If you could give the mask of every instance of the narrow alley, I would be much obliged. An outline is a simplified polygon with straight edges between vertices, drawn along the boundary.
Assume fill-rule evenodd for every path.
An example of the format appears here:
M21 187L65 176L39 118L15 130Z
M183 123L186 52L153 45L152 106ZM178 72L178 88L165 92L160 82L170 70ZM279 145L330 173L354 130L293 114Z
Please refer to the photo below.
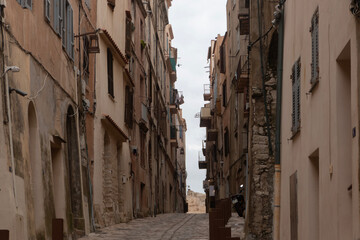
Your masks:
M125 240L138 240L140 239L155 240L205 240L209 239L209 231L208 214L190 214L192 213L185 214L180 213L176 214L163 214L152 217L136 219L127 223L123 223L111 226L100 230L95 233L91 233L88 237L82 238L79 240L99 240L103 239L112 240L118 239ZM243 229L244 219L234 216L229 220L229 225L232 226L233 233L233 237L240 237Z

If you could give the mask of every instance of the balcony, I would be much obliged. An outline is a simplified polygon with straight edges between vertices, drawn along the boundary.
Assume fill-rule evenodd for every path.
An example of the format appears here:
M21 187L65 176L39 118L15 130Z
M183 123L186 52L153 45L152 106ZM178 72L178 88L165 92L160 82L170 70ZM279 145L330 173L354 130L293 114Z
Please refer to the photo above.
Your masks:
M211 99L211 91L210 84L204 84L204 91L203 98L204 96L204 101L210 101Z
M216 129L208 129L207 132L207 141L216 141L218 136L218 130Z
M206 160L203 160L199 159L198 163L199 169L207 169L207 164Z
M176 89L172 89L170 92L170 106L169 106L171 114L176 114L180 107L180 105L184 103L184 97L181 91L179 91Z
M211 124L211 117L212 119L210 107L202 107L200 113L200 127L205 127L209 128Z
M248 56L246 55L241 55L237 70L237 77L238 75L237 84L236 86L238 88L236 89L238 93L244 93L245 88L247 88L249 81L249 73L248 68L249 70L248 61Z

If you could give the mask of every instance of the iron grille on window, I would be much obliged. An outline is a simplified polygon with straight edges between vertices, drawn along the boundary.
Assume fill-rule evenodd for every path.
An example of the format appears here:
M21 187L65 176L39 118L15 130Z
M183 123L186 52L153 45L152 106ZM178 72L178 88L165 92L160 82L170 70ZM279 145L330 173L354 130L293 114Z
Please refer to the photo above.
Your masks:
M292 77L291 75L292 81L292 130L293 134L297 133L300 129L300 84L301 68L300 57L294 64L292 70Z
M311 20L311 28L310 28L312 43L312 54L311 73L311 84L314 84L318 82L319 78L319 12L317 8Z

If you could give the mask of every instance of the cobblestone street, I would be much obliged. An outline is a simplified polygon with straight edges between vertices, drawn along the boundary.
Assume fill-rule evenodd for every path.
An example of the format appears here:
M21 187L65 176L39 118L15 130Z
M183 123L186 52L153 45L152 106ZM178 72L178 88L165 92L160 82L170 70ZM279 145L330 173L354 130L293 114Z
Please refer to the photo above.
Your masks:
M84 238L80 240L96 240L100 239L117 240L140 240L144 239L149 240L209 240L208 218L208 214L163 214L156 217L151 217L133 220L128 223L124 223L105 228ZM242 218L237 218L233 217L228 223L233 227L233 236L240 236L243 224Z

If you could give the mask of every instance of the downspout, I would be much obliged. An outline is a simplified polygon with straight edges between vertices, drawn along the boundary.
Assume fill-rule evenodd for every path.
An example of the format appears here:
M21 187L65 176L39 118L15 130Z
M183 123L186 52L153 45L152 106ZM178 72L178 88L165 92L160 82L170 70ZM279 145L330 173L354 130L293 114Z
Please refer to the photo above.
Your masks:
M281 124L282 102L282 89L283 59L284 37L284 7L281 11L280 20L278 28L278 39L277 72L277 90L276 113L276 122L275 145L275 170L274 193L274 213L273 217L274 231L274 240L280 240L280 205L281 183L281 130ZM280 8L283 7L284 1L280 3Z
M2 41L1 46L2 44L2 55L3 73L2 78L3 76L5 81L4 88L5 86L4 92L5 90L6 106L7 120L9 131L9 138L11 162L11 169L12 177L13 189L14 201L16 209L16 212L18 212L17 189L16 191L16 177L15 168L14 151L13 142L12 127L11 108L10 103L9 82L7 73L6 69L5 58L5 32L3 26L3 24L5 21L4 7L1 7L1 12L0 21L1 27Z

